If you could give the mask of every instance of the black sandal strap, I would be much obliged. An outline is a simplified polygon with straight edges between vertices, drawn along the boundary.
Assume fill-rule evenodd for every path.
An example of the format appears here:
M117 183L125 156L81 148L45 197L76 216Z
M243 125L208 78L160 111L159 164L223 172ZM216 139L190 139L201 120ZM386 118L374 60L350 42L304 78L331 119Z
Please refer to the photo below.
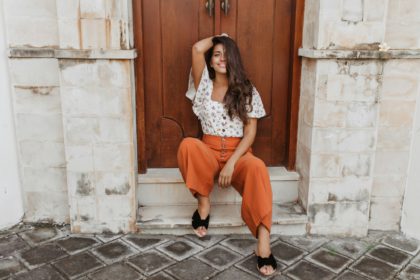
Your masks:
M257 261L258 269L260 269L264 266L270 266L274 269L272 270L276 270L277 266L277 263L273 255L271 253L270 256L267 258L263 258L259 256L257 256Z
M207 230L209 223L210 216L209 214L205 220L201 220L201 218L198 212L198 210L196 210L193 215L192 218L192 226L195 230L196 229L201 226L204 226Z

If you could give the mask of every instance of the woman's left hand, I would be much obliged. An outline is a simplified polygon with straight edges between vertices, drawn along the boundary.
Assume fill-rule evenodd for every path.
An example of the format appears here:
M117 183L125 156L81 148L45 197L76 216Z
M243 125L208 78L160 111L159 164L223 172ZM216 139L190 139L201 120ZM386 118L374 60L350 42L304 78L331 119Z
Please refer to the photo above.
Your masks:
M234 163L229 161L225 164L219 175L218 181L219 187L225 188L230 186L234 169Z

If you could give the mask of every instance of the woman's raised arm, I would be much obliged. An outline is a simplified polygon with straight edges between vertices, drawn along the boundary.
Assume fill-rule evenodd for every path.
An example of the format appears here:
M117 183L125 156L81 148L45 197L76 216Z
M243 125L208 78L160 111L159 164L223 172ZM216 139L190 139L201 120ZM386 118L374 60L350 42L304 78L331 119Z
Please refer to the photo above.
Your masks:
M213 36L201 40L195 43L192 48L192 75L194 82L195 89L197 90L198 88L203 70L206 64L205 59L205 52L213 46L212 40Z

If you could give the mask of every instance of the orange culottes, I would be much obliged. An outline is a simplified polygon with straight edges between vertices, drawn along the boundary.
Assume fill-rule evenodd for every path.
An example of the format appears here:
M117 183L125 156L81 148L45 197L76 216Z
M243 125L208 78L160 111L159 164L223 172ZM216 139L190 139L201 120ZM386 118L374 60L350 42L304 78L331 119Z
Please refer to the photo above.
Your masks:
M184 138L179 147L177 155L178 161L178 165L186 185L194 196L198 193L199 195L207 197L210 195L217 177L227 161L233 153L241 140L239 137L222 137L210 135L204 135L202 141L196 138ZM236 162L233 174L231 184L238 191L242 197L241 216L255 238L257 235L257 228L262 223L270 232L272 221L272 191L268 171L263 161L253 155L251 148Z

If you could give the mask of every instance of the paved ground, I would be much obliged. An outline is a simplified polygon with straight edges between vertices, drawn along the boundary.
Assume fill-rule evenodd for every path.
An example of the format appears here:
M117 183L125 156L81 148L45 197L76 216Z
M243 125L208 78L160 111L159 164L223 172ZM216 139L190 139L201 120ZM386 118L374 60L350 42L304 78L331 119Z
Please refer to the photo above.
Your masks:
M252 253L255 246L255 240L249 235L211 235L201 240L192 235L181 236L145 235L82 235L70 234L68 227L35 227L28 225L22 225L0 233L0 279L126 279L226 279L247 280L259 278L256 268L256 259ZM278 280L295 279L314 280L335 279L347 280L370 279L420 279L420 242L392 232L372 232L364 239L334 239L322 237L300 237L272 236L272 250L279 263L278 273L270 278Z

